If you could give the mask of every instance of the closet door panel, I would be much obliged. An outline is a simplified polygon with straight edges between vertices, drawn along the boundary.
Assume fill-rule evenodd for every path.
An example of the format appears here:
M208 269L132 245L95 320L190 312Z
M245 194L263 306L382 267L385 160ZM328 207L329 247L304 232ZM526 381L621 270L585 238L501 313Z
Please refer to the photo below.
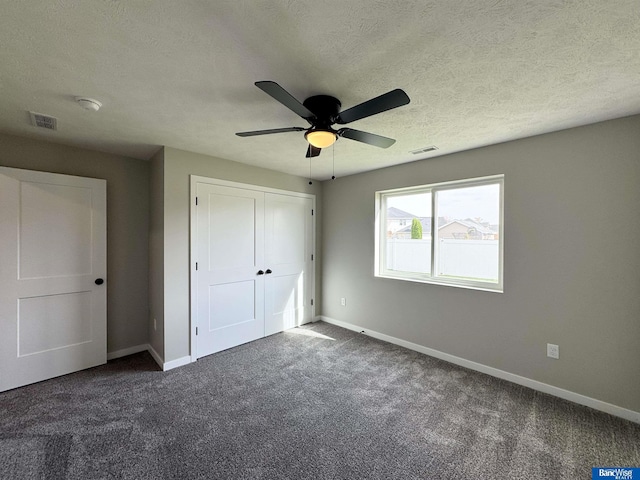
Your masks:
M197 186L198 205L197 212L197 324L198 328L197 343L197 356L200 357L251 341L264 336L264 275L258 275L264 261L264 194L257 191L200 183Z
M312 199L302 197L279 194L267 193L265 197L265 264L271 272L265 276L265 334L268 335L298 326L311 320L311 309L312 259Z

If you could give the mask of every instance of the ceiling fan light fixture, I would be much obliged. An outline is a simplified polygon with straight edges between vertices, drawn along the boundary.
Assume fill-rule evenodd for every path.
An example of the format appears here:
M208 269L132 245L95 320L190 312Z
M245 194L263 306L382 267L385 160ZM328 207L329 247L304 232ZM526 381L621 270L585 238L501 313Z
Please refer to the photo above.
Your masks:
M337 136L334 132L327 130L310 130L305 135L305 139L313 146L320 149L328 147L332 145L337 140Z

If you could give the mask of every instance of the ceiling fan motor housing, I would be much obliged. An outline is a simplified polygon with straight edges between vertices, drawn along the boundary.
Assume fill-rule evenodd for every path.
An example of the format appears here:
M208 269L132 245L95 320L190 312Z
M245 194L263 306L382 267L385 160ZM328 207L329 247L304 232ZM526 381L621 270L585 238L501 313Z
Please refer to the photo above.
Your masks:
M315 128L328 129L335 123L340 112L341 102L334 97L326 95L318 95L307 98L302 104L315 115L316 119L307 119Z

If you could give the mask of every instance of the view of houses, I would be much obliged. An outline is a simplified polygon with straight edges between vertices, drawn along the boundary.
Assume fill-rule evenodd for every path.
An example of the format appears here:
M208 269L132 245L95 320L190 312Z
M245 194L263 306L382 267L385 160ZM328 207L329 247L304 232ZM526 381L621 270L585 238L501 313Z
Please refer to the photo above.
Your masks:
M437 271L435 275L497 282L499 263L499 225L488 223L476 218L455 219L444 217L438 217L436 222L438 231L436 244L434 249L436 257L435 267ZM395 271L431 274L432 236L432 217L419 217L395 207L387 207L387 231L385 265L387 270ZM415 234L421 230L421 238ZM420 227L414 225L419 221Z
M438 234L438 238L443 239L449 238L456 239L487 240L498 240L499 226L490 224L479 219L452 219L445 217L438 217L437 222ZM421 223L422 229L422 234L424 239L429 239L431 236L432 217L419 217L395 207L389 207L387 210L387 226L388 238L405 239L411 239L412 227L413 220L416 219Z

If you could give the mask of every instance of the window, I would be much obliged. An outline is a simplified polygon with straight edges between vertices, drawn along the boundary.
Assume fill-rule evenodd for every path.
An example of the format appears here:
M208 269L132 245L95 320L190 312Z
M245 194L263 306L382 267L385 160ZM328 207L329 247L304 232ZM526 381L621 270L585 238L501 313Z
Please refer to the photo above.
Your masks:
M503 256L503 196L504 176L495 176L376 192L376 276L502 292L503 288L502 260Z

